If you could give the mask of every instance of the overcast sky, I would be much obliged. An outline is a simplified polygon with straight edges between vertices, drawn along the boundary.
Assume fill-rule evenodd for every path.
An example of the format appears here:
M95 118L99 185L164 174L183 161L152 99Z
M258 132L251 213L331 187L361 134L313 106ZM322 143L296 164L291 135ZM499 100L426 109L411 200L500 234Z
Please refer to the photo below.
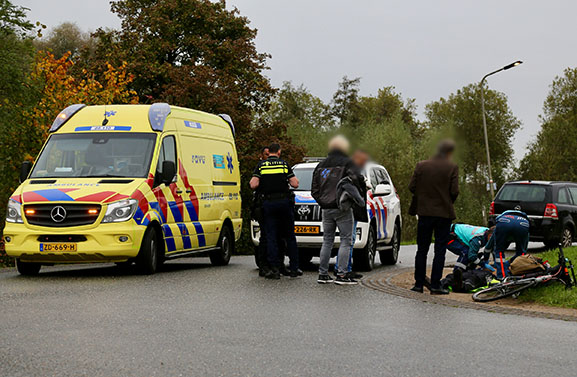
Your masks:
M470 83L479 81L484 74L518 59L523 60L523 65L491 77L489 86L506 94L513 112L523 122L523 128L517 134L514 146L517 158L523 157L527 143L539 130L538 116L552 80L567 67L577 66L575 15L577 11L577 1L492 0L476 1L449 0L397 1L373 0L229 0L226 5L237 7L259 31L257 41L258 51L271 53L268 75L275 87L287 80L304 85L314 94L328 101L343 76L361 77L361 91L363 95L375 94L380 87L393 85L405 97L415 98L421 119L426 104L449 94ZM52 27L64 21L73 21L86 30L93 30L100 26L119 27L119 19L109 12L109 0L13 0L17 4L30 8L30 18Z

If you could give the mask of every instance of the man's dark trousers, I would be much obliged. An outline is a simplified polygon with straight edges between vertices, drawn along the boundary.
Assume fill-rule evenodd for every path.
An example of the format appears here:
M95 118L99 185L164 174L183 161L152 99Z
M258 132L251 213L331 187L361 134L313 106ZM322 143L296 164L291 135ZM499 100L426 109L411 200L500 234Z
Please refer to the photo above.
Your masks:
M427 216L419 216L417 231L417 245L418 247L415 259L415 279L416 285L421 287L425 286L427 256L432 240L433 232L435 237L434 253L434 257L431 278L431 288L440 288L440 281L442 277L445 260L446 249L449 237L452 220L448 218Z
M278 268L280 259L279 252L279 236L286 237L287 247L287 252L290 262L289 266L290 270L295 271L299 268L298 253L296 238L294 232L294 212L292 200L288 199L265 200L263 204L263 214L267 244L267 256L270 268Z

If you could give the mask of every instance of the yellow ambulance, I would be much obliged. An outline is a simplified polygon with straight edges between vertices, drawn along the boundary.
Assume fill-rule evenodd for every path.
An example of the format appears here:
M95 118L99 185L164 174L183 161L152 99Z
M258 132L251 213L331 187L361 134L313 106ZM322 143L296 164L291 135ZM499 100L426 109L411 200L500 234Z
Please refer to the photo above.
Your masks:
M242 228L239 165L234 140L234 124L227 114L215 115L161 103L150 105L123 105L87 106L80 104L69 106L59 114L50 129L50 135L34 164L23 162L20 180L21 184L9 199L4 234L6 253L15 258L18 271L25 275L37 275L43 264L100 262L135 263L138 271L145 274L153 274L164 260L197 253L208 254L213 265L227 265Z

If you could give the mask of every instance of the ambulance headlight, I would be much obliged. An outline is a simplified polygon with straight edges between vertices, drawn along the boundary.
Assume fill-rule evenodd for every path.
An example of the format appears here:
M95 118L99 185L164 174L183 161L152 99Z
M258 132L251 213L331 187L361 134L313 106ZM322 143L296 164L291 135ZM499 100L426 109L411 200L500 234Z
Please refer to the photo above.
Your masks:
M7 206L6 219L7 222L16 223L23 223L23 221L21 213L21 204L14 200L10 199Z
M108 205L105 215L102 221L103 223L120 222L126 221L130 219L134 214L137 208L138 202L134 199L129 199L112 203Z

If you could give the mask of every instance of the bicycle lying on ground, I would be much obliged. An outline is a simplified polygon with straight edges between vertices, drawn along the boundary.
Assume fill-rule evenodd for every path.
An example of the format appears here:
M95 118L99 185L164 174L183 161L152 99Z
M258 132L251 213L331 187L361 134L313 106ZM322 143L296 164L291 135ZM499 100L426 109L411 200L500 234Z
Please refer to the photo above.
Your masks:
M477 302L488 302L493 301L507 297L517 297L522 291L535 286L548 283L554 281L558 281L564 284L566 288L574 287L576 282L574 269L571 261L565 257L562 246L559 246L559 255L558 266L550 268L546 271L518 276L510 276L506 277L498 284L489 287L473 294L473 300Z

